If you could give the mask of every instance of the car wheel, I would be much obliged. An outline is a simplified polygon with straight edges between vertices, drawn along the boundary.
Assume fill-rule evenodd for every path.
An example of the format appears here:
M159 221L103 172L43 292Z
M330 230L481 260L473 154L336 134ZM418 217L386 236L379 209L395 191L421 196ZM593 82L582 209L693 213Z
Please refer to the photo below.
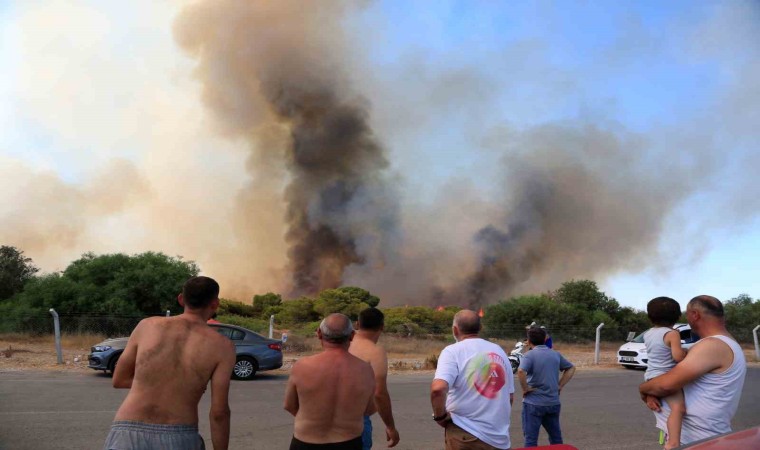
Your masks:
M519 362L515 360L510 360L510 362L513 374L515 374L517 371L519 367Z
M112 376L115 372L116 366L119 359L122 353L118 353L111 358L109 362L108 369L108 371Z
M258 364L256 360L250 357L246 356L239 356L233 369L233 378L240 380L248 380L252 379L255 375L258 368Z

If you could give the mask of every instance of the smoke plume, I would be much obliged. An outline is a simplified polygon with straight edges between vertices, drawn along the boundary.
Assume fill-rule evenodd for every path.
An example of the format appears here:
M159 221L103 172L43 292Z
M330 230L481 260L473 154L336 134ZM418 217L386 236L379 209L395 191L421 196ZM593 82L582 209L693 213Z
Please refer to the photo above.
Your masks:
M369 112L365 101L353 94L341 67L340 52L341 41L339 20L345 7L338 3L320 4L294 1L274 2L228 2L208 1L188 7L175 22L175 33L181 46L198 60L196 74L203 85L203 98L230 133L241 135L249 140L252 151L283 159L288 179L284 192L286 231L293 294L310 294L342 284L344 270L351 265L376 264L385 234L395 228L395 208L387 198L383 174L388 165L386 157L369 124ZM268 148L257 144L252 130L267 124L277 124L284 128L289 140L283 148ZM374 221L364 220L362 210L375 211ZM265 190L273 187L259 185L251 188ZM261 168L252 166L254 173Z
M696 261L714 237L754 225L758 217L758 115L760 111L760 59L758 7L750 2L705 6L693 15L668 17L666 25L653 30L631 10L617 11L614 39L569 65L556 52L579 51L563 47L553 25L534 36L511 37L467 36L431 24L449 22L451 11L408 3L404 25L389 24L397 13L381 5L287 0L163 2L134 0L124 16L122 8L73 0L66 2L21 2L0 20L5 26L0 55L11 70L0 74L0 120L10 123L0 135L0 184L7 200L0 205L0 244L18 246L45 270L60 270L82 253L161 251L196 261L206 274L220 280L223 296L245 300L270 290L291 297L342 285L358 285L382 297L382 305L447 304L478 306L518 294L544 292L570 279L591 278L603 283L611 275L649 270L658 273ZM651 89L650 72L658 81L673 73L685 74L684 87ZM562 19L539 7L525 23L549 24ZM491 22L475 9L461 27ZM707 88L692 100L689 96L703 82Z

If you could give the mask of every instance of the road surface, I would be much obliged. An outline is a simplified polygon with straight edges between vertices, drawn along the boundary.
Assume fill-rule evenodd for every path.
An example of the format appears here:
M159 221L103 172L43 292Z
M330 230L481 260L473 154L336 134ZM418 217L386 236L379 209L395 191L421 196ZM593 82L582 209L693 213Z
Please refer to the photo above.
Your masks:
M0 372L0 449L15 450L48 448L67 449L101 449L115 413L127 391L112 389L110 378L100 373ZM643 378L643 372L621 369L579 371L563 392L562 423L565 442L584 450L607 449L658 449L653 417L638 397L637 387ZM281 408L286 376L262 373L250 382L233 381L231 389L232 429L230 449L287 449L292 431L292 417ZM389 380L395 416L401 439L398 449L442 449L442 430L430 419L429 390L432 373L391 374ZM739 410L734 420L734 429L742 429L760 424L760 368L750 368L748 373ZM511 435L513 448L523 444L520 428L520 403L517 399L511 415ZM208 421L209 393L201 401L201 433L211 449ZM385 448L383 423L377 416L373 418L375 449ZM542 429L539 444L547 444L546 435ZM520 399L519 386L516 398Z

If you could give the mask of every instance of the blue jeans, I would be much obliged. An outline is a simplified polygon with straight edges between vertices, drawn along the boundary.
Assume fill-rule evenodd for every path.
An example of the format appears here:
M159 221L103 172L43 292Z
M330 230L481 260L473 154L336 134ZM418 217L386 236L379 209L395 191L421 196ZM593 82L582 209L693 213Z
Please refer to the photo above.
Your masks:
M364 427L362 435L362 440L363 450L370 450L372 446L372 427L371 416L364 416Z
M559 420L561 405L543 406L534 405L527 403L523 403L522 416L522 426L525 443L524 447L536 447L540 428L542 426L545 428L549 436L550 445L563 444Z

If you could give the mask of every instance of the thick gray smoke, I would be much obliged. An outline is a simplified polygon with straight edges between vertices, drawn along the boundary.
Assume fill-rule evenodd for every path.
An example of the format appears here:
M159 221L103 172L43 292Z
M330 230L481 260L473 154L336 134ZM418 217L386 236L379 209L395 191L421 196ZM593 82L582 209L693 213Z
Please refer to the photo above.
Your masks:
M285 233L292 276L291 294L310 294L342 284L344 272L349 265L380 264L385 239L396 227L396 209L382 176L388 165L384 151L371 130L367 103L353 93L342 69L340 20L345 6L337 2L324 3L292 1L256 2L215 1L199 2L185 9L175 23L175 34L182 47L198 59L197 75L203 84L205 102L214 110L224 131L249 140L254 158L282 159L287 179L282 195L286 204ZM251 189L277 194L284 180L261 176L262 167L251 164L252 176L264 181L253 185ZM285 142L282 146L262 146L256 131L273 124L279 126ZM264 215L276 212L258 211Z
M351 9L342 2L274 1L270 2L202 1L184 9L174 25L177 42L197 61L196 74L203 86L203 100L212 112L221 133L248 144L251 185L240 195L242 214L256 228L256 217L282 213L285 220L281 238L287 243L291 294L310 293L347 282L364 286L386 299L386 303L454 303L478 306L516 293L545 291L571 278L602 278L615 272L662 265L661 239L681 208L721 173L726 164L715 147L720 138L708 132L709 120L697 117L690 122L649 130L647 138L605 118L526 126L513 130L484 125L495 107L475 84L488 78L457 69L457 76L440 75L442 82L421 81L416 93L405 78L387 88L388 107L384 109L381 83L373 87L374 98L381 98L379 124L396 123L407 136L421 132L403 121L422 127L445 114L455 114L467 106L466 132L488 141L489 169L497 187L484 190L468 181L452 181L433 202L416 202L412 191L403 192L388 181L389 159L374 131L369 105L356 90L373 85L351 70L356 55L342 29ZM537 64L540 47L516 45L508 51L511 67L531 56L525 70L512 72L505 90L554 83L544 91L547 98L563 97L573 75L552 75L552 66ZM638 57L623 41L612 52L619 61ZM274 205L284 200L284 209L261 210L260 205ZM395 132L380 126L381 134ZM757 103L745 101L754 111Z
M474 270L464 281L464 296L470 305L480 305L514 293L520 286L548 275L551 279L549 286L574 277L592 277L623 268L636 268L657 260L657 246L668 214L695 187L687 180L685 167L658 166L647 163L651 150L634 136L590 126L566 126L551 125L503 136L505 142L510 142L504 165L503 192L507 194L500 219L483 227L474 234L473 244L477 258ZM691 175L697 177L704 175L693 169Z

